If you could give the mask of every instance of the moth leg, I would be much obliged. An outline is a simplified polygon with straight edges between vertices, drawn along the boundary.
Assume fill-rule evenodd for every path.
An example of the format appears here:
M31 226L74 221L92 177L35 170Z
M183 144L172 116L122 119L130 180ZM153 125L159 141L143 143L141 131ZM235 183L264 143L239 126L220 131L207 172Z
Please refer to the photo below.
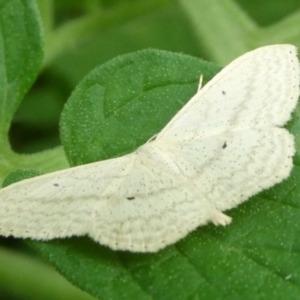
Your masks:
M224 214L220 211L216 210L214 214L212 216L210 220L214 225L220 225L225 226L231 223L232 219L232 218Z

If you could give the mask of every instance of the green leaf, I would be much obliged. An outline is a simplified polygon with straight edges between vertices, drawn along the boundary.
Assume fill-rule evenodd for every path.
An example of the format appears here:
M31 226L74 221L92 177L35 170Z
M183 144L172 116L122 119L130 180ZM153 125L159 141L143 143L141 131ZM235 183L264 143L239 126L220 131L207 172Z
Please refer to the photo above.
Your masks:
M146 50L132 54L121 56L92 71L78 86L69 99L61 116L61 139L71 165L77 165L115 157L131 152L161 130L175 114L191 97L196 92L200 75L203 74L205 81L209 80L219 69L212 64L186 55L176 54L164 51L152 50Z
M0 134L3 138L7 136L11 120L21 100L32 84L36 77L39 71L43 57L41 35L41 25L38 18L37 8L35 2L30 0L0 0L0 24L1 28L0 37L0 128Z
M25 169L23 170L18 170L9 174L5 179L2 184L2 187L5 187L13 183L15 183L22 180L42 175L42 173L35 170Z
M0 0L0 162L1 166L0 171L0 183L4 179L7 174L17 169L29 169L34 168L44 172L56 170L67 166L66 159L61 148L59 148L32 155L23 155L15 153L11 148L8 136L9 129L15 113L22 99L33 83L37 76L42 64L43 50L42 30L35 0ZM38 112L43 115L43 111Z
M61 239L48 242L29 242L35 249L56 266L58 270L79 287L100 299L264 299L298 299L300 283L299 267L300 263L299 246L300 219L299 200L299 153L295 157L295 166L291 175L287 180L262 193L229 212L233 219L233 223L223 229L212 225L201 227L174 245L170 246L155 254L140 254L111 250L94 242L88 238L77 238ZM207 80L220 69L213 65L185 55L155 50L146 50L116 58L91 72L79 85L70 98L61 118L62 139L69 159L75 165L118 156L133 150L163 128L170 119L189 99L196 91L200 73ZM296 111L287 127L296 135L296 144L299 144L299 116Z

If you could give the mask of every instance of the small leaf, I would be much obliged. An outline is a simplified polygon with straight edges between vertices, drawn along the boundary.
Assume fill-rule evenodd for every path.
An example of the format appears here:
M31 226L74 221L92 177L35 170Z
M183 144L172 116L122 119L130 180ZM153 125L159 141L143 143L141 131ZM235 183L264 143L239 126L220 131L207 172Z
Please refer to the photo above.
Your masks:
M30 87L38 74L42 61L43 55L41 37L41 26L38 15L36 4L34 0L0 0L0 92L0 134L4 137L7 135L11 120L23 97Z
M23 170L18 170L11 173L6 177L2 184L2 187L5 187L11 184L18 182L22 180L31 178L33 177L42 175L42 173L35 170L25 169Z

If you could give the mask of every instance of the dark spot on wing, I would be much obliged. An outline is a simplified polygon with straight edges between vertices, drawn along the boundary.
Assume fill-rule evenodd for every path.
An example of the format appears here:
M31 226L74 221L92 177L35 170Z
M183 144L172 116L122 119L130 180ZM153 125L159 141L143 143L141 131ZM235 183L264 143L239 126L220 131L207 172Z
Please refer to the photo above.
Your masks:
M227 142L225 141L222 147L224 150L227 146Z
M227 93L224 91L222 91L222 94L225 95Z
M134 200L136 198L133 196L129 197L127 197L127 200Z
M52 184L57 187L58 186L60 185L57 183Z

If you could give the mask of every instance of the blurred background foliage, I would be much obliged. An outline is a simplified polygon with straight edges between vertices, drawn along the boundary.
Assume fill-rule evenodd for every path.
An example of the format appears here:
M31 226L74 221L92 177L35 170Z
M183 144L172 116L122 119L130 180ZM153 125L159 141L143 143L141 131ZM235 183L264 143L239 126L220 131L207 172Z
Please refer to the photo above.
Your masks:
M59 116L64 104L76 85L90 70L115 56L147 48L156 48L193 55L216 63L222 66L243 53L263 45L279 43L291 43L300 48L300 2L296 0L252 0L124 0L39 0L38 2L45 33L45 56L43 68L36 82L27 95L16 114L10 132L10 137L13 149L21 153L32 153L59 145ZM14 251L22 246L13 239L2 239L0 251L0 299L92 299L91 297L73 287L48 266L37 260L33 260L30 254L18 254Z

